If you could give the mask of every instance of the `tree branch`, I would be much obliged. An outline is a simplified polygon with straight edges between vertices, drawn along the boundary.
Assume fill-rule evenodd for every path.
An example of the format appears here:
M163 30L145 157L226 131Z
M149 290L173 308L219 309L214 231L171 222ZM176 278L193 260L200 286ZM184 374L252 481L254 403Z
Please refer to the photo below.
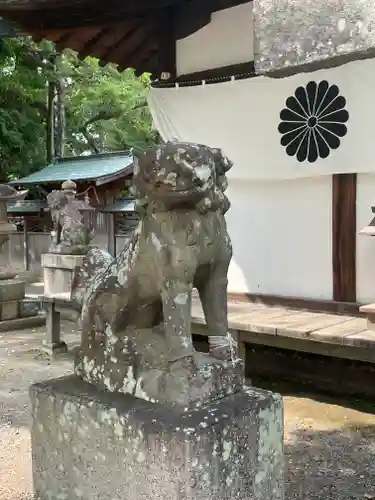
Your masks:
M121 112L118 110L113 112L105 111L101 111L85 122L83 126L79 130L82 134L86 140L89 146L95 154L99 154L100 150L97 145L94 137L89 133L88 127L94 123L103 120L108 120L120 117Z
M15 88L11 88L9 87L5 89L3 87L2 90L6 96L4 100L9 104L10 102L13 108L17 107L18 109L22 109L24 105L23 100L25 96L21 95L21 93ZM26 104L30 106L39 110L45 115L47 114L47 107L45 102L37 100L28 99Z

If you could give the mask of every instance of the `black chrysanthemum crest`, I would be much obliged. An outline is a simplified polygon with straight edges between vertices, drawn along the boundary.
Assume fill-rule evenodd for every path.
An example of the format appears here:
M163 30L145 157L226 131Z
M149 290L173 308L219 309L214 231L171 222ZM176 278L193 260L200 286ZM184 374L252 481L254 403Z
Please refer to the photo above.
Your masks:
M337 85L331 85L324 80L318 84L314 81L309 82L305 87L300 86L296 89L295 93L286 100L286 106L280 113L281 122L277 128L282 135L281 145L285 147L288 156L295 156L299 162L307 161L313 163L319 158L327 158L331 150L339 147L341 138L347 134L347 128L345 124L349 118L349 113L345 108L346 100L341 94Z

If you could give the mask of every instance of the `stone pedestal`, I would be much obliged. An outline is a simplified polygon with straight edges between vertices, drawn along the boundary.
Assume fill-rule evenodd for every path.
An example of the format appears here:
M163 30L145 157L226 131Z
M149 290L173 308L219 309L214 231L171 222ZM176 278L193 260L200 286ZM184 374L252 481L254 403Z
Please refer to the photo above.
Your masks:
M0 268L0 331L2 331L39 325L44 321L42 317L38 315L38 305L25 300L25 284L22 280L14 279L18 274L10 269ZM16 191L13 187L4 184L0 184L0 249L8 241L11 234L17 232L16 225L9 222L7 214L7 202L23 200L28 191Z
M67 346L65 342L61 339L60 316L60 311L57 306L55 299L45 299L43 303L44 308L46 312L46 326L45 337L42 344L41 351L51 356L58 354L67 352Z
M171 500L283 500L283 404L279 395L253 388L242 391L190 412L152 403L128 395L116 394L100 391L73 375L33 385L30 390L33 420L32 431L33 471L35 493L39 500L146 500L154 499Z
M50 253L42 255L43 278L44 284L44 296L48 298L60 299L61 300L70 301L72 296L72 286L76 268L83 265L84 261L84 255L69 255Z
M38 314L39 310L38 304L25 300L25 282L17 279L0 279L0 329L1 331L32 326L36 326L40 324L45 320Z
M83 266L85 257L82 255L70 255L49 253L42 255L43 278L44 284L44 296L43 301L46 312L46 335L41 350L46 353L52 356L67 351L67 347L65 343L61 338L60 321L60 316L61 308L69 308L72 297L73 283L77 267Z

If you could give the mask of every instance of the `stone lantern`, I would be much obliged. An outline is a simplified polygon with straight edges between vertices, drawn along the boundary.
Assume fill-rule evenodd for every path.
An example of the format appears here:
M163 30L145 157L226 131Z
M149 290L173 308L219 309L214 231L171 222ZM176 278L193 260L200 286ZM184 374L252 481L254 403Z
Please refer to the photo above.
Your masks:
M28 190L18 191L12 187L6 184L0 184L0 248L9 240L9 236L17 231L16 225L9 222L7 214L7 201L16 201L23 200L27 194ZM0 279L10 279L14 278L18 274L13 272L5 270L0 268Z
M68 350L65 342L61 340L60 323L60 311L71 306L73 289L77 272L83 267L96 229L91 223L89 214L95 212L95 208L91 206L87 197L83 200L77 198L77 184L71 180L67 180L61 184L61 190L54 190L47 196L47 200L53 224L49 252L42 255L44 290L43 303L47 313L46 320L46 337L43 343L42 350L52 355Z
M38 309L37 305L25 300L25 282L20 279L15 279L18 273L0 266L0 330L8 330L28 326L37 326L43 321L42 317L38 315ZM16 225L9 222L7 214L7 202L12 201L19 201L24 199L28 191L18 191L11 186L4 184L0 184L0 250L8 240L11 234L17 231Z

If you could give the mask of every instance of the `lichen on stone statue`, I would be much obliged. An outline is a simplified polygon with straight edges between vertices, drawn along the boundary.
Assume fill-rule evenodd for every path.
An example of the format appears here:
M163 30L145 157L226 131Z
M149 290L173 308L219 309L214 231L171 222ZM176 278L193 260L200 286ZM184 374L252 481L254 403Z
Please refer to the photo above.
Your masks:
M227 186L226 175L232 164L221 150L193 143L169 142L163 145L153 147L134 159L133 189L141 218L138 226L118 257L93 276L83 295L81 320L82 336L81 346L76 362L76 373L85 380L109 391L131 393L138 397L152 401L183 405L200 405L240 390L242 386L242 366L238 358L236 342L228 332L227 309L227 271L233 253L224 215L231 205L224 193ZM197 288L201 300L209 333L210 353L206 354L196 352L193 347L191 325L191 301L193 288Z
M53 224L53 229L51 233L52 240L50 245L49 252L53 253L77 255L84 255L88 252L90 243L94 236L94 229L85 221L83 212L91 208L87 201L77 199L77 185L72 181L68 180L63 183L60 190L55 190L48 194L47 201L50 211Z

